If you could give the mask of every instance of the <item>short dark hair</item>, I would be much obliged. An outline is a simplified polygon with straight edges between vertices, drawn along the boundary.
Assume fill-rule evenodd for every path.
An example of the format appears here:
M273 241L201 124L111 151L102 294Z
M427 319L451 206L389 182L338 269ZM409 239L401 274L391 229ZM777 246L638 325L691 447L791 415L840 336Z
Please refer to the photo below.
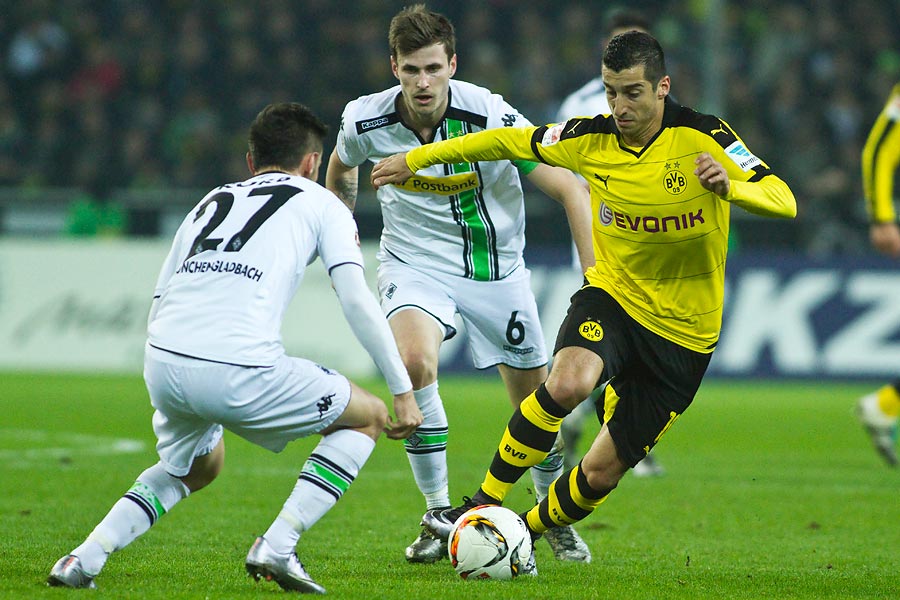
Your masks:
M392 18L390 25L388 38L391 56L396 59L399 53L407 54L437 44L443 44L449 60L455 53L455 33L453 25L448 18L441 14L427 10L424 4L418 4L405 8Z
M604 66L613 71L619 72L643 64L645 78L655 86L661 78L666 75L666 69L664 53L662 47L654 37L646 33L637 31L630 31L615 36L611 39L604 52L602 62Z
M328 133L328 126L322 121L304 104L283 102L270 104L258 113L249 130L249 150L255 167L278 167L289 169L300 163L304 155L314 152L322 152L323 142Z

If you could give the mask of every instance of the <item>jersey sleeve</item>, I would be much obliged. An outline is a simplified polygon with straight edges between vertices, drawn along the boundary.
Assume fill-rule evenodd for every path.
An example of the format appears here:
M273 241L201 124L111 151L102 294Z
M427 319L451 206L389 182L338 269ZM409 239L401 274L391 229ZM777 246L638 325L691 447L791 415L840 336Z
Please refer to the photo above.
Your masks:
M766 163L750 151L743 141L724 120L718 119L715 128L710 128L709 153L726 169L730 181L729 192L725 200L749 212L760 216L794 218L797 213L796 199L787 184L773 173Z
M863 188L867 211L873 223L893 223L896 218L894 203L894 181L895 173L900 162L900 83L893 88L887 103L877 118L868 135L862 152L861 161Z
M196 207L184 219L175 234L172 244L160 270L153 295L154 298L159 298L167 286L169 281L178 269L181 263L187 255L187 250L185 238L189 225L194 220L192 216L196 210Z
M444 141L423 145L408 151L406 158L407 165L413 173L419 170L435 164L500 160L515 160L534 161L539 159L532 149L532 134L538 129L533 126L528 127L505 127L489 129Z
M498 94L492 94L491 99L492 105L489 111L488 127L527 127L532 126L530 120L513 107ZM533 161L521 160L514 160L513 163L522 176L527 176L536 168L539 163Z
M348 167L357 167L367 160L368 154L363 145L362 139L357 132L355 126L355 102L351 102L346 105L341 118L341 123L337 136L335 150L342 163Z
M319 257L328 272L338 265L351 263L364 267L359 241L357 225L350 210L334 196L326 204L323 215L321 229L317 249Z

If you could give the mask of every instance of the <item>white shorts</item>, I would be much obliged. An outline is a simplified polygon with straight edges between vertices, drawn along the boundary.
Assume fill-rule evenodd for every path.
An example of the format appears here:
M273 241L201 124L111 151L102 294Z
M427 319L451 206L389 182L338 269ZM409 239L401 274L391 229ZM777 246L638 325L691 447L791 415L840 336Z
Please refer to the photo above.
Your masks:
M446 340L455 335L454 316L459 315L467 330L474 367L482 370L501 363L522 370L546 365L548 358L537 306L530 284L530 271L523 266L504 279L496 281L479 281L447 275L431 275L391 257L381 262L378 268L378 285L382 309L388 318L404 309L414 308L431 315L444 330Z
M273 367L245 367L195 359L157 349L147 345L145 353L144 377L155 412L152 421L157 440L157 452L167 472L176 477L187 475L195 457L211 452L222 437L224 428L268 450L279 452L291 441L320 432L332 424L345 410L350 400L351 388L347 378L308 360L282 356Z

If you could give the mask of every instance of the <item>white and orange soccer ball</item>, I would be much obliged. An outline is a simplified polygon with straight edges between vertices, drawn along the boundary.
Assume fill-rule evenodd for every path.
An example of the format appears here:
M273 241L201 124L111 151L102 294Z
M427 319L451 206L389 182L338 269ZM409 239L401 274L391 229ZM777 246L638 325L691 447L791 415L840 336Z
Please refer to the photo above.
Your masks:
M448 553L453 567L463 579L486 579L509 580L519 576L523 571L532 553L531 537L525 524L513 510L494 505L482 505L469 510L458 518L448 541Z

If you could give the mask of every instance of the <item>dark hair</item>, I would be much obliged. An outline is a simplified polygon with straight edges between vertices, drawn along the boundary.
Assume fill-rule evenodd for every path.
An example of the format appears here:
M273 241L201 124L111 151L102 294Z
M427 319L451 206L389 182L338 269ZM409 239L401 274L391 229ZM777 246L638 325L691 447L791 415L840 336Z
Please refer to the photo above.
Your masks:
M626 27L648 31L651 29L650 22L644 14L636 10L625 8L619 8L611 11L607 16L605 20L605 30L608 34L614 30Z
M328 127L305 105L298 103L273 103L265 107L256 117L249 129L249 150L254 164L257 168L268 167L278 167L290 169L298 165L306 154L322 151L323 141L328 133Z
M406 8L393 17L390 24L388 38L391 56L396 59L399 53L407 54L439 43L444 45L449 60L455 53L455 34L453 24L443 15L427 10L424 4L417 4Z
M604 52L602 62L606 68L617 72L640 65L644 65L644 75L646 80L651 82L655 88L659 80L666 75L666 70L664 53L658 41L652 36L644 32L630 31L615 36L611 39Z

